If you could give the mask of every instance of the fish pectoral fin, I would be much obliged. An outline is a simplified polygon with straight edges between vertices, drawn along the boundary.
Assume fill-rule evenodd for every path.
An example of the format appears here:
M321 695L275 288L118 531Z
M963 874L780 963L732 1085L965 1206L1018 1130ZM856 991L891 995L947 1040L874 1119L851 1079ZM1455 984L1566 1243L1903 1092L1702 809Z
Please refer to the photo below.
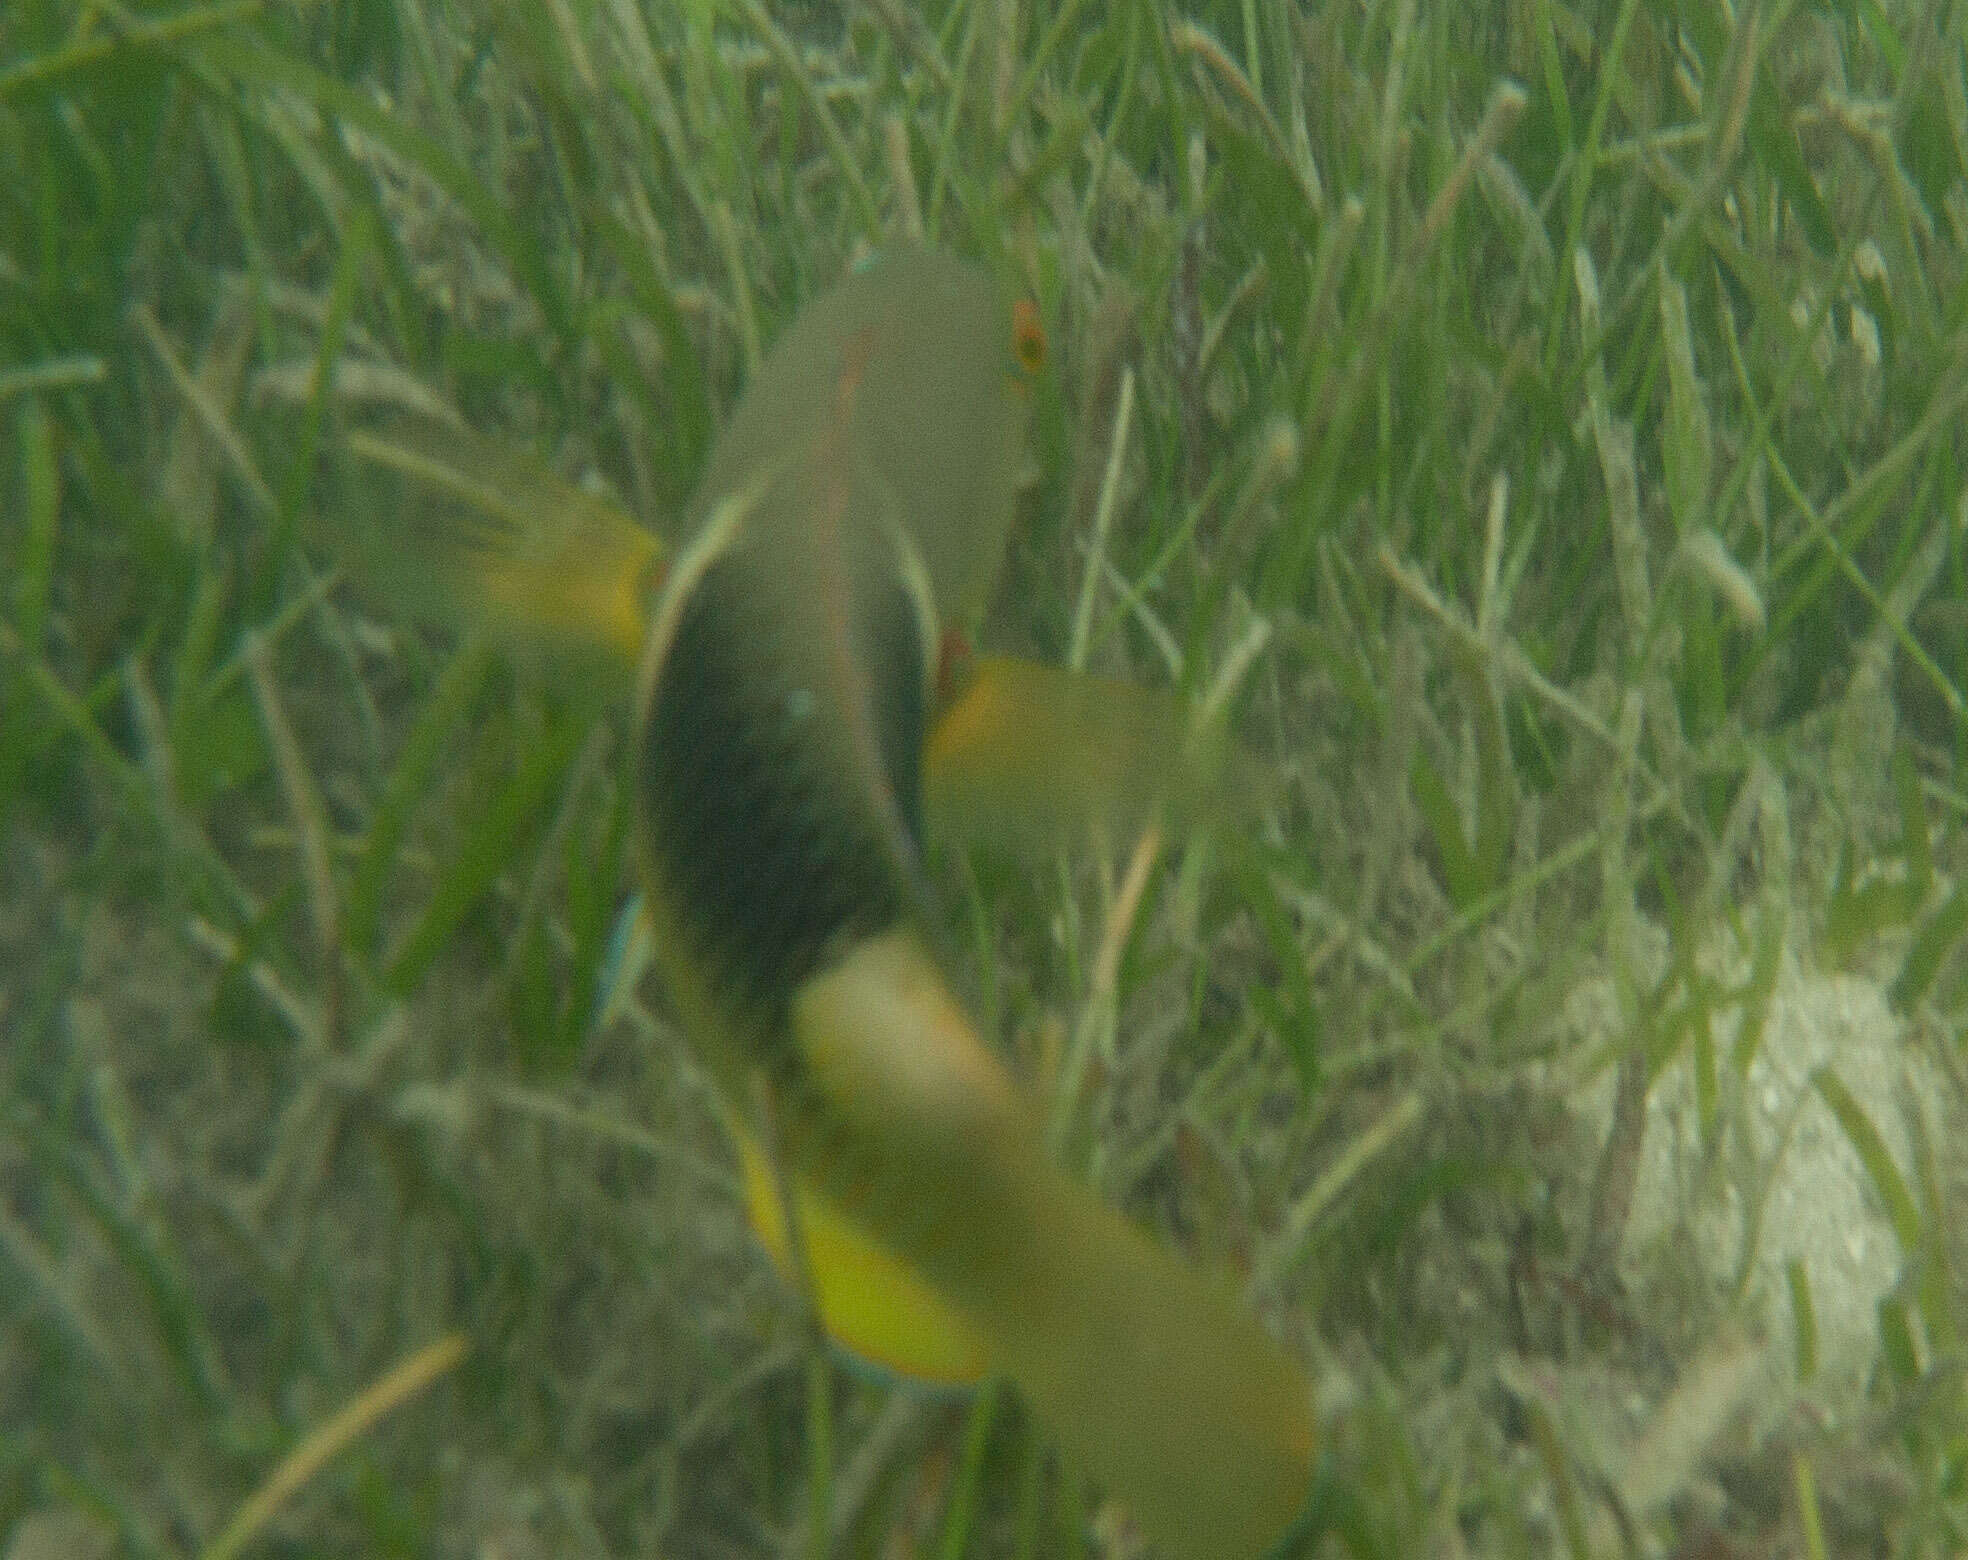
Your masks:
M1256 765L1225 733L1197 729L1186 701L1176 694L1009 657L989 656L970 661L940 709L927 743L924 768L925 815L932 837L959 844L1054 846L1102 829L1117 835L1133 832L1166 810L1187 822L1232 791L1231 779Z
M368 581L417 611L434 612L449 622L484 626L517 643L587 651L632 675L642 646L664 555L659 539L610 502L566 481L542 463L463 428L421 418L399 420L382 430L352 429L345 445L358 462L405 479L415 492L395 512L399 525L370 535L332 539L332 549Z

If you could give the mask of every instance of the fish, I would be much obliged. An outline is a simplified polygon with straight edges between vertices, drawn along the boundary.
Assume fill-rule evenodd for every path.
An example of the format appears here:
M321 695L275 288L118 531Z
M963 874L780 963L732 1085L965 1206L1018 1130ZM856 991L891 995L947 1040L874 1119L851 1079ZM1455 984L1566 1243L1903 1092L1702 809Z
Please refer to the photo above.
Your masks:
M750 1221L780 1272L804 1285L826 1334L846 1349L901 1376L959 1387L999 1372L1016 1385L1049 1433L1176 1560L1254 1560L1277 1545L1308 1497L1316 1446L1309 1376L1240 1303L1233 1286L1157 1243L1052 1160L1037 1101L966 1011L939 955L925 855L930 836L990 833L1023 814L1066 828L1093 815L1144 816L1160 801L1190 722L1177 696L966 649L1003 559L1024 450L1027 401L1045 349L1036 311L968 263L927 247L886 248L804 308L759 365L713 447L673 549L591 494L536 514L527 484L505 479L491 502L452 492L480 516L428 541L442 587L499 627L611 663L633 687L632 779L645 944L691 1046L724 1102ZM437 439L366 434L356 453L414 476Z

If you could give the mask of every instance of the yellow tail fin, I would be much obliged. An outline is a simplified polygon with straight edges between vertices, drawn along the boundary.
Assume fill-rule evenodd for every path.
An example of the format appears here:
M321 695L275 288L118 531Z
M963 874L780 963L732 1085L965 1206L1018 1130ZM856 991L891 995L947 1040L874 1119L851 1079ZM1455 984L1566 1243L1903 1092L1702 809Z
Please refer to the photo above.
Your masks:
M793 1002L792 1026L808 1075L830 1118L807 1141L842 1145L839 1163L822 1147L792 1168L849 1205L856 1221L977 1330L991 1366L1011 1376L1051 1433L1130 1510L1172 1560L1260 1560L1298 1514L1311 1484L1314 1442L1310 1385L1303 1371L1238 1304L1235 1295L1155 1244L1048 1158L1030 1105L950 995L932 959L912 932L898 931L868 939L802 987Z
M854 1356L892 1374L931 1386L970 1387L982 1379L991 1364L982 1336L968 1316L932 1288L919 1274L845 1215L834 1200L804 1182L796 1182L799 1226L816 1305L828 1336ZM743 1130L734 1130L748 1211L753 1228L781 1273L797 1271L789 1259L786 1218L776 1177L761 1147Z

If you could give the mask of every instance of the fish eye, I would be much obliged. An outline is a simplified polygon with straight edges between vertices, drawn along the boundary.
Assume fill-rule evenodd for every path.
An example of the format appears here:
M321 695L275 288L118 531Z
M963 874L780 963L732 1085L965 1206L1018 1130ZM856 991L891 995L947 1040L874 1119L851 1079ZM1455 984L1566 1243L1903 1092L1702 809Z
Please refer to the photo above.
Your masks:
M1036 376L1045 365L1047 354L1047 339L1035 304L1032 300L1020 298L1013 303L1013 355L1019 371L1027 377Z

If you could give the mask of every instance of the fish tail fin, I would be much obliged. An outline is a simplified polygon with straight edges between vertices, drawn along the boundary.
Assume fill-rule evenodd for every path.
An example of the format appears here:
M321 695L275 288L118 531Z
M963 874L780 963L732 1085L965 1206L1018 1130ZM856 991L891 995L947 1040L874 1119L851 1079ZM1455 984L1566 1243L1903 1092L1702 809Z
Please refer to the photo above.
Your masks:
M1041 1418L1093 1476L1119 1497L1172 1560L1255 1560L1269 1553L1302 1510L1312 1485L1315 1440L1310 1382L1302 1370L1222 1285L1153 1241L1063 1172L1048 1164L1035 1171L1045 1193L1035 1200L1028 1288L1035 1308L993 1339L1000 1365L1026 1393Z
M848 1200L865 1228L980 1338L989 1363L1013 1379L1051 1435L1132 1514L1172 1560L1258 1560L1283 1536L1308 1498L1314 1467L1312 1396L1308 1375L1223 1286L1150 1239L1049 1158L1026 1099L950 995L930 955L911 932L871 937L799 990L791 1018L808 1081L841 1139L859 1144L858 1155L807 1156L801 1167Z

